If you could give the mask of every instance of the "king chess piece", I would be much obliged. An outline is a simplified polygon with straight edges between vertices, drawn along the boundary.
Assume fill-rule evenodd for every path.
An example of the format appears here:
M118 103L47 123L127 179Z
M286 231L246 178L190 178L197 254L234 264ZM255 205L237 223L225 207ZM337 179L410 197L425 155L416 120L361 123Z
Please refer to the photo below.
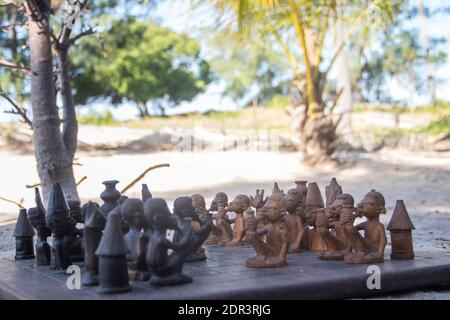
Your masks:
M33 242L34 231L28 219L27 214L27 210L22 208L20 210L13 235L15 238L16 245L15 260L22 260L33 259L35 258Z
M152 274L150 284L157 286L164 286L177 285L192 282L192 278L182 273L184 261L188 255L192 253L193 243L195 239L192 228L188 227L182 237L179 241L171 241L167 239L166 234L168 229L177 229L176 221L170 212L164 199L157 198L147 199L144 205L145 216L148 224L152 226L151 238L147 247L146 258L147 265ZM173 250L170 254L168 250Z
M35 201L36 207L28 209L28 218L30 223L37 232L37 241L35 246L36 256L35 262L36 266L46 265L50 265L51 261L51 250L50 246L47 241L47 238L51 236L51 231L46 225L45 219L46 211L43 205L40 193L38 188L35 188Z
M98 291L99 293L108 294L119 293L131 291L131 287L129 284L127 261L126 257L128 250L126 243L123 237L120 220L121 220L120 214L111 212L108 216L105 229L99 245L96 251L96 254L99 258L99 286Z

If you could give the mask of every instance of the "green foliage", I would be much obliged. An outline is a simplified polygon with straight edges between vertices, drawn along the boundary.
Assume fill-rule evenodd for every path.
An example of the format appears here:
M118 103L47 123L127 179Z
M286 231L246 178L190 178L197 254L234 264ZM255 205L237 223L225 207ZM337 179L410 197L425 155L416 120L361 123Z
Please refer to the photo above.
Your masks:
M450 117L449 115L441 117L437 120L432 122L426 127L421 130L423 132L437 135L440 134L450 134Z
M77 116L78 122L79 124L84 125L93 125L102 126L100 125L110 126L120 124L118 123L121 123L114 119L112 112L108 110L107 112L101 113L95 112L91 112L85 115L79 115Z
M163 108L173 105L182 101L190 101L199 93L204 91L212 79L208 63L200 57L200 46L198 42L183 34L178 34L168 29L160 27L152 22L141 22L130 19L114 22L110 29L99 34L100 40L96 38L87 39L81 43L73 57L76 74L73 84L76 91L76 103L84 104L100 98L110 98L113 104L118 104L124 101L132 101L140 107L141 116L148 115L147 104L150 100L154 107Z
M282 108L288 106L292 104L291 97L284 95L277 94L276 96L275 94L265 106L267 108Z

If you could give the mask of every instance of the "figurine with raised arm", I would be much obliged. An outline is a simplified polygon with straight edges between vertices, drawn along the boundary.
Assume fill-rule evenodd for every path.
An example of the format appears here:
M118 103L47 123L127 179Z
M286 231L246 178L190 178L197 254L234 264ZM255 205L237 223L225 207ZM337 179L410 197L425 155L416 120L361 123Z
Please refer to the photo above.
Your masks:
M285 224L283 220L283 213L286 209L286 199L282 193L275 193L270 196L263 207L258 211L257 218L249 214L246 215L246 227L247 229L246 238L253 246L257 254L256 256L247 260L246 267L259 268L263 268L280 267L286 265L286 257L288 250L288 241ZM257 229L258 220L267 220L267 225L261 229ZM265 235L266 241L262 240Z
M216 223L212 228L209 238L205 242L205 244L223 244L231 240L233 235L231 226L229 222L227 214L225 209L228 205L228 198L225 192L218 192L213 199L210 206L208 213L215 213L213 217L216 221Z
M174 208L173 212L177 220L178 227L175 231L173 240L177 242L180 241L187 229L192 227L195 238L195 244L193 244L194 250L190 255L186 257L186 261L196 261L205 260L206 258L202 245L209 235L212 225L212 217L206 217L207 221L204 223L201 222L190 197L183 196L177 198L174 203Z
M234 200L230 202L229 207L225 210L233 212L237 215L234 219L229 219L229 223L234 223L233 233L233 237L231 241L225 243L224 246L239 246L244 244L244 239L246 228L245 230L244 212L249 208L251 203L250 198L246 195L241 194L236 196Z
M127 198L120 207L121 211L121 216L123 220L129 227L129 231L124 236L125 241L128 249L127 259L128 265L128 271L130 280L135 280L146 281L150 278L150 274L146 265L145 260L146 247L148 242L148 236L142 232L145 226L144 203L139 199Z
M42 265L50 265L51 251L50 247L46 239L51 236L51 231L46 225L45 219L46 211L43 205L40 193L38 188L35 188L35 201L36 207L28 209L28 218L30 223L37 232L37 241L35 247L36 255L36 259L35 261L37 266Z
M374 190L373 190L368 193L358 205L357 212L367 218L367 221L357 226L349 225L345 225L344 230L347 238L353 249L353 252L346 255L344 259L346 263L355 264L360 264L379 263L384 261L384 252L387 241L384 225L379 220L379 216L386 213L384 196L382 194ZM362 237L358 230L363 228L364 232L364 237Z
M148 267L152 274L150 283L157 286L162 286L175 285L192 282L192 278L182 273L183 264L186 257L192 253L192 243L196 240L191 227L187 228L181 239L173 242L167 239L166 235L167 229L177 229L176 222L169 210L165 200L158 198L151 198L146 201L144 207L145 217L147 221L148 225L152 225L151 237L147 248L146 257L146 262ZM169 249L173 251L169 255Z
M191 197L193 206L194 206L196 213L200 218L201 219L203 219L209 213L206 207L206 202L204 197L200 194L193 194Z

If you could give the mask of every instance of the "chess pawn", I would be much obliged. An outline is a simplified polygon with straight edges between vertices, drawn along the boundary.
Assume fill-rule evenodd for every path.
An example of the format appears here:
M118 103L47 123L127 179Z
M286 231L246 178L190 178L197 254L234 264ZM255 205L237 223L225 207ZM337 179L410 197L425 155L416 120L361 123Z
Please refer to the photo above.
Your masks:
M82 210L85 222L84 235L84 268L83 285L88 286L96 286L99 284L98 273L98 258L95 254L102 236L102 230L105 228L106 218L100 210L99 204L90 201L83 206Z
M142 189L141 193L142 197L142 202L144 202L149 199L152 198L152 194L149 189L147 184L142 184Z
M116 180L110 180L108 181L104 181L103 183L105 186L105 190L101 193L100 197L104 202L100 208L100 209L107 217L111 210L118 206L119 204L118 202L121 196L120 192L117 190L115 186L120 182Z
M38 188L35 188L35 199L36 207L28 209L28 219L30 223L37 232L37 239L35 247L36 256L35 263L36 266L45 265L49 265L51 260L51 249L46 239L51 236L51 230L46 226L45 217L46 211L42 203L40 193Z
M415 228L411 220L404 204L403 200L397 200L392 217L386 229L390 231L391 241L391 259L414 259L414 253L412 237L412 230Z
M34 250L33 241L34 231L28 220L27 213L27 209L20 209L20 210L13 236L15 237L16 247L15 260L35 259Z
M120 219L120 215L116 213L109 213L105 229L99 245L96 251L96 254L99 258L99 282L100 286L98 290L99 293L108 294L126 292L131 290L128 280L128 272L126 255L128 250L122 233Z

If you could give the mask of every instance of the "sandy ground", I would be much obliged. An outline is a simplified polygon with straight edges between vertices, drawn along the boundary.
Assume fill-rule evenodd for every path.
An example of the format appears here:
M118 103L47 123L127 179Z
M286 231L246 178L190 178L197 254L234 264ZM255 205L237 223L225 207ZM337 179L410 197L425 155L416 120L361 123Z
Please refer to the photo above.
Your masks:
M87 176L87 180L80 185L79 192L82 202L91 199L97 200L103 188L102 181L112 179L121 181L117 189L123 187L149 166L161 163L170 163L170 168L163 168L150 172L143 181L148 183L154 195L166 198L171 203L178 196L201 192L209 202L217 191L226 191L231 198L240 193L253 194L256 188L262 188L269 192L274 181L278 181L282 189L294 187L293 181L298 180L317 181L323 192L331 177L336 177L346 193L351 193L358 202L371 188L380 191L385 195L388 214L381 219L387 223L397 199L403 199L416 227L414 234L415 250L439 251L447 255L450 251L450 153L413 153L403 150L383 150L373 153L349 153L341 155L347 162L340 167L330 165L312 169L300 163L298 153L254 152L237 151L229 152L210 152L196 153L166 152L143 154L106 153L96 154L81 153L77 155L80 166L75 167L76 178ZM13 153L2 148L0 152L0 196L18 201L24 195L24 205L28 207L33 205L33 190L24 186L38 182L33 155ZM12 234L18 210L15 205L0 201L0 256L12 255L14 247ZM420 291L390 298L423 299L450 299L450 291ZM138 196L140 188L139 183L128 192L128 196Z

